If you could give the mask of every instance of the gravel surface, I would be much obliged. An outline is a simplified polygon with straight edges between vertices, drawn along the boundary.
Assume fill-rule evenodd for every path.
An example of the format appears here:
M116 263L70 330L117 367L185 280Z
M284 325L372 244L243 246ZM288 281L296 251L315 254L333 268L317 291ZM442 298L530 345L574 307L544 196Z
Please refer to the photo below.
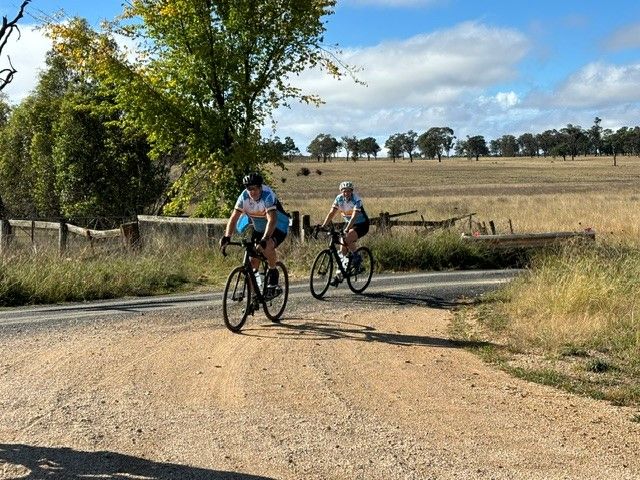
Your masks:
M450 311L413 305L368 307L311 301L289 313L281 325L272 324L260 314L250 320L240 336L223 329L219 310L203 308L166 314L131 315L34 329L0 330L0 478L57 479L75 478L244 479L640 479L640 424L631 420L637 412L516 379L487 365L456 342L446 340Z

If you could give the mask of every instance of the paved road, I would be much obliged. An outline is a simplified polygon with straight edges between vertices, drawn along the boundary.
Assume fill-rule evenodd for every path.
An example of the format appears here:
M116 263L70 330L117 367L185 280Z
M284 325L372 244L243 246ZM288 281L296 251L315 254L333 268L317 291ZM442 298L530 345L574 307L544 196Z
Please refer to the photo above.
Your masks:
M442 308L452 307L493 289L515 277L519 270L482 270L477 271L412 273L376 275L363 295L357 296L351 293L345 283L336 289L331 288L326 297L335 301L362 302L376 302L390 304L421 305ZM102 301L5 309L0 310L0 327L20 327L51 324L69 321L79 321L108 316L157 312L178 309L209 308L220 308L222 294L217 291L209 293L197 293L121 299ZM290 291L290 302L286 310L291 311L301 302L316 301L311 298L307 282L293 282Z

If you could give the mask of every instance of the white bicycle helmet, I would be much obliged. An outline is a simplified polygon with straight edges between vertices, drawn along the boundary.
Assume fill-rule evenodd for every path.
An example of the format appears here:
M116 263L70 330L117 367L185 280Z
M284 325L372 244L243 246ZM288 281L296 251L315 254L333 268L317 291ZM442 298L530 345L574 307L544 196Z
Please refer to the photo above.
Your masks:
M340 183L339 190L341 191L344 189L348 189L353 190L354 188L354 186L352 182L350 181L342 181L344 182Z

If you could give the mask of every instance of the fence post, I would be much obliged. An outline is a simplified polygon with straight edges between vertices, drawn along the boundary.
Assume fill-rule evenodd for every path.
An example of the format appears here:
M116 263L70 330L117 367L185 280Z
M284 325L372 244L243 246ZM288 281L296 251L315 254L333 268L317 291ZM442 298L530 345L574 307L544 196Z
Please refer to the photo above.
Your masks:
M310 215L303 215L302 218L302 223L300 233L301 231L301 241L305 242L311 230L310 219Z
M4 253L8 249L10 242L12 231L11 224L10 226L9 220L5 219L0 219L0 254Z
M378 231L383 234L387 232L387 231L390 227L389 222L389 212L381 212L379 216Z
M493 235L497 234L496 233L496 230L494 221L492 220L490 220L489 223L490 228Z
M141 246L139 229L138 222L131 222L127 223L123 223L120 228L121 232L121 236L124 244L127 249L132 250L139 250Z
M291 227L290 229L292 237L297 238L302 238L300 219L300 214L298 211L295 211L291 212Z
M59 252L61 255L65 253L67 248L67 239L68 229L66 224L63 220L59 224L59 231L58 244Z

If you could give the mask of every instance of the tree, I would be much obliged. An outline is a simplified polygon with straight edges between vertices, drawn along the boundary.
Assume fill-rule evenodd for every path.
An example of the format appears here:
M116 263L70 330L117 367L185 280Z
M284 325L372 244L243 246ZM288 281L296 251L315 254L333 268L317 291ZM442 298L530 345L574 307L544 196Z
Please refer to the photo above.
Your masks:
M516 139L513 135L503 135L498 141L498 154L503 157L514 157L518 154L519 150L518 143Z
M538 148L539 148L537 139L535 135L531 133L525 133L520 136L517 140L518 145L523 155L526 155L530 157L538 156Z
M568 151L567 154L570 155L572 160L574 160L576 155L578 155L582 144L584 144L587 137L581 126L575 126L571 124L566 124L568 125L559 131L564 135L564 142L566 143L566 147Z
M23 17L25 8L29 4L31 0L24 0L19 9L17 15L10 22L5 15L2 19L2 24L0 27L0 52L1 54L9 38L14 31L18 31L19 35L18 21ZM12 65L10 57L6 57L8 58L9 67L0 69L0 91L4 89L13 79L13 77L17 71Z
M442 154L446 151L448 155L455 139L454 132L450 127L432 127L426 132L420 135L417 140L417 145L423 155L429 158L433 158L437 156L439 162L441 162Z
M595 117L594 124L587 133L592 149L593 153L597 156L601 154L602 144L602 131L603 129L600 125L601 121L602 121L599 117Z
M390 136L385 142L385 147L388 151L388 155L392 158L393 162L395 163L396 158L401 157L404 151L402 138L403 134L397 133Z
M149 157L149 146L144 137L133 129L123 130L116 121L123 113L115 108L98 84L88 82L71 69L61 57L50 53L47 57L47 68L41 75L34 92L13 110L6 126L0 132L0 193L5 196L7 206L14 215L40 218L116 216L127 216L143 213L157 201L168 180L168 168L163 169L160 161L153 163Z
M483 136L478 135L471 137L467 137L466 146L467 154L472 157L475 157L476 161L478 161L480 156L490 154L485 140Z
M357 159L358 143L358 139L354 136L348 137L350 136L344 136L340 139L342 140L341 145L345 149L346 153L346 160L348 161L351 153L356 154Z
M404 152L408 153L410 162L414 161L413 160L413 155L417 147L417 138L418 136L416 132L410 129L407 133L401 134L401 140L402 148Z
M369 161L372 154L374 158L377 158L377 155L381 148L374 137L367 137L362 139L358 142L358 147L360 152L367 155L367 160Z
M324 163L337 153L340 143L338 140L329 134L320 134L307 146L307 151L317 158L318 162L322 158Z
M335 0L300 1L294 0L238 0L231 2L224 0L133 0L125 3L123 14L113 22L105 33L96 33L84 22L77 20L50 28L57 49L90 74L115 88L117 105L124 111L123 122L142 129L152 144L154 154L171 152L178 147L184 147L181 175L171 190L172 200L164 210L168 213L179 214L196 201L195 215L225 215L233 205L242 176L249 170L258 169L266 163L282 164L280 158L267 157L260 138L260 128L279 105L287 105L292 99L317 104L321 100L291 85L290 79L309 67L318 67L337 77L342 76L348 67L338 64L322 44L325 27L322 17L332 14ZM136 40L137 56L126 56L115 47L114 33Z
M295 156L299 156L300 152L294 141L291 137L287 136L284 141L282 148L282 154L286 156L291 161Z

